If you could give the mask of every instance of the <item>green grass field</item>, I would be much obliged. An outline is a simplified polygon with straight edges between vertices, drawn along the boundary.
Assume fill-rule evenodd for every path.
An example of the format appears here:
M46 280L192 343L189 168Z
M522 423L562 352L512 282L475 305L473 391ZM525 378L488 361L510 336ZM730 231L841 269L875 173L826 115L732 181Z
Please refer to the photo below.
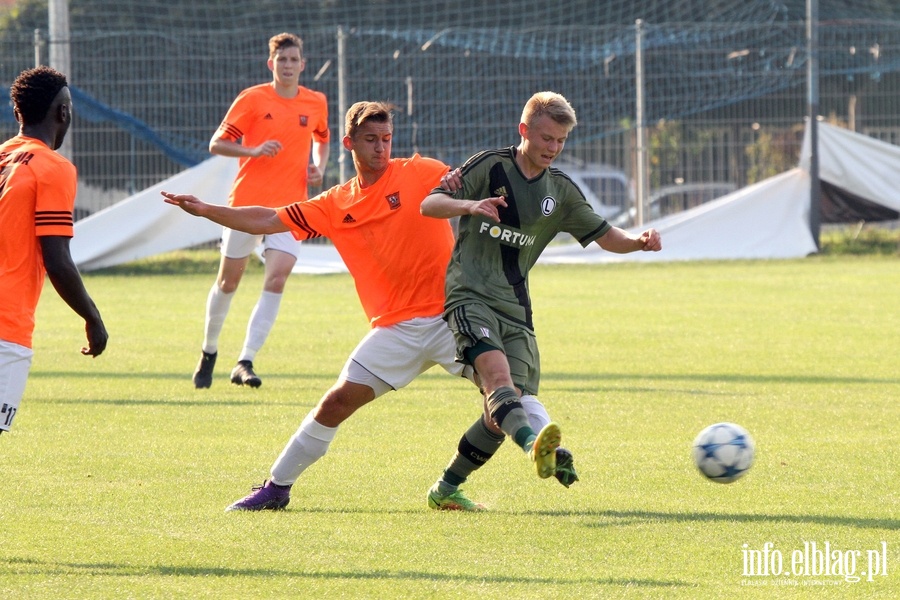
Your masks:
M199 352L205 298L215 273L215 254L208 251L85 276L111 333L107 352L96 360L80 356L84 327L47 286L39 309L33 368L13 433L0 436L0 598L685 598L897 598L900 594L900 398L900 279L896 257L821 257L795 261L539 267L531 275L543 361L542 399L562 428L564 444L573 451L582 481L569 489L534 476L522 452L507 443L464 487L492 510L483 514L437 513L426 508L425 493L449 460L460 436L480 411L480 397L467 383L435 370L362 410L342 427L328 455L300 478L286 512L224 514L224 507L263 480L281 448L328 386L367 327L348 275L291 278L276 328L255 364L265 384L258 390L238 388L227 381L262 281L258 264L246 275L223 332L217 377L211 390L194 390L189 379ZM745 478L729 486L702 480L690 460L690 443L702 427L724 419L744 425L757 440L757 462ZM791 562L829 543L829 575ZM765 555L765 563L799 575L747 574L745 557Z

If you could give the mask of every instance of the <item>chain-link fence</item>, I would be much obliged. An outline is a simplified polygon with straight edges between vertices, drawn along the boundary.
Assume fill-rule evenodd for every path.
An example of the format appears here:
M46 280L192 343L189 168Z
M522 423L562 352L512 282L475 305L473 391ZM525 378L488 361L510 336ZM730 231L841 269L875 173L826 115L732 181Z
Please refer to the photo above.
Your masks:
M793 167L797 163L807 103L806 25L771 2L744 2L713 2L722 18L741 18L745 21L597 24L574 13L567 16L568 25L535 23L529 27L488 26L489 17L470 19L479 26L409 26L416 20L399 13L388 23L327 24L348 15L333 7L332 18L321 17L308 27L293 27L301 19L267 20L256 13L244 20L209 21L217 4L166 15L152 13L153 3L143 2L144 20L124 28L122 15L91 15L86 2L75 5L67 47L71 58L70 81L75 91L76 117L70 136L74 160L80 172L79 212L92 212L207 158L207 143L234 97L242 88L272 79L266 65L268 37L283 30L298 32L304 39L307 66L300 83L328 95L333 145L327 184L338 182L342 114L347 105L362 99L391 100L396 106L394 155L418 152L457 165L479 149L517 144L517 124L523 103L533 92L549 88L566 96L577 110L579 123L568 140L566 162L628 182L635 176L639 104L646 125L650 191L695 190L699 196L743 186ZM820 24L820 115L829 120L890 142L900 142L900 22L885 20L823 20ZM47 30L6 30L0 40L0 83L7 87L18 72L48 57ZM677 18L673 6L687 10L697 3L671 2L650 16ZM0 131L6 138L17 130L9 110L0 111ZM483 16L501 12L494 3L491 11L477 4L470 11ZM219 3L230 10L252 4L232 1ZM508 14L517 4L503 4Z

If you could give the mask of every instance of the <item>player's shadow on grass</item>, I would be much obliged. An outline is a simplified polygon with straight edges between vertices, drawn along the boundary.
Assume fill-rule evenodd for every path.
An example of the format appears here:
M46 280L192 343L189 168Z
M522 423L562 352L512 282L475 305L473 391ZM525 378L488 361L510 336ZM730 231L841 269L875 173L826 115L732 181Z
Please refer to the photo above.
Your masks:
M305 407L309 409L315 406L315 398L299 399L297 401L275 400L260 395L255 391L249 391L245 402L237 402L232 398L225 398L215 397L196 399L129 399L67 398L63 399L55 398L51 400L33 399L32 402L36 404L69 405L90 405L148 407L155 406L178 407L240 407L257 402L264 398L267 406L296 407Z
M606 373L562 373L544 371L541 377L545 386L573 381L592 383L589 387L575 388L575 391L619 390L608 385L603 389L595 384L620 380L655 381L668 382L731 383L774 384L867 385L900 385L900 378L887 378L774 374L701 373L693 374L662 374ZM30 374L30 378L98 379L149 379L190 381L190 373L185 371L163 373L139 371L59 371L34 369ZM335 380L335 374L322 374L280 371L264 374L266 379L289 380L311 380L320 381L327 387ZM227 384L227 373L222 373L222 383ZM704 393L718 393L705 390ZM440 372L440 377L447 377ZM422 375L428 377L430 372Z
M683 374L668 374L650 373L646 374L624 373L564 373L543 371L541 377L541 383L545 388L555 383L560 384L571 381L578 382L586 381L598 384L607 383L617 380L654 381L678 383L679 382L715 383L785 384L857 385L900 385L900 378L891 378L794 374L707 373ZM592 385L584 388L575 388L576 391L598 391L599 387ZM607 385L606 390L621 390Z
M747 514L691 512L620 511L605 511L585 513L558 511L538 511L527 514L550 516L593 516L599 518L595 523L589 523L588 527L616 527L634 525L645 525L655 523L730 522L745 523L765 523L769 524L790 523L838 526L861 529L877 529L900 530L900 520L885 518L862 518L822 515L773 514Z
M315 580L365 580L453 582L475 584L506 584L596 586L655 588L692 587L691 583L675 580L600 577L594 578L537 577L505 575L479 575L434 573L426 571L388 570L372 570L316 571L273 569L244 569L240 568L150 565L127 565L112 563L94 563L60 562L13 557L0 560L0 564L8 564L14 572L46 576L90 576L153 577L234 577L255 578L264 577L303 578Z
M62 371L34 370L29 374L29 378L54 378L77 379L119 379L126 380L130 379L151 380L176 380L185 382L188 388L192 387L190 371L171 372L167 373L135 371L109 371L105 370L91 371ZM260 373L265 379L286 380L298 380L321 381L320 385L327 389L335 380L337 373L331 374L323 374L291 372ZM229 379L230 367L228 371L223 370L221 375L217 375L214 384L231 385Z
M590 527L614 527L651 524L655 522L687 523L694 522L785 523L798 523L841 526L864 529L879 529L900 530L900 520L887 518L862 518L822 515L758 514L711 513L705 512L680 512L593 510L580 511L576 510L535 510L516 511L492 509L486 512L470 515L474 518L488 519L493 515L513 515L526 516L594 518L598 521L586 525ZM432 513L415 509L386 511L382 510L345 507L329 507L297 506L293 505L281 514L288 516L291 512L332 514L336 513L385 514L406 514L419 516Z

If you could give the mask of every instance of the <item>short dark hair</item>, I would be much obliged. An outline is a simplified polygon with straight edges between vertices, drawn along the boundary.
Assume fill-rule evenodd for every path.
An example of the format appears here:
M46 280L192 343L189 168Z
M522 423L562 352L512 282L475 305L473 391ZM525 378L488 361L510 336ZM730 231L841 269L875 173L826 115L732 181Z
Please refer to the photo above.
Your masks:
M16 114L22 125L36 125L45 119L57 94L64 88L68 86L66 76L51 67L45 66L40 66L21 72L10 88L10 97Z
M346 113L345 128L345 133L348 137L353 138L360 126L367 121L371 121L381 123L387 123L393 126L393 105L384 102L368 101L363 101L353 104Z
M273 59L278 51L285 48L296 47L300 50L301 57L303 53L303 43L301 38L294 34L285 32L273 36L269 41L269 58Z

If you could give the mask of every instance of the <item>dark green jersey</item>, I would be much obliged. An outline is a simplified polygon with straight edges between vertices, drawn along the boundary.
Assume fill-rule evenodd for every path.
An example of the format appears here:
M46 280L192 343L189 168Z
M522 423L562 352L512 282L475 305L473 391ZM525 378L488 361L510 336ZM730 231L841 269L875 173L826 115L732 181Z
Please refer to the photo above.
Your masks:
M585 247L606 233L612 227L592 209L577 186L561 171L551 167L532 180L526 179L515 162L516 147L481 152L470 158L462 168L463 187L453 197L475 200L504 195L508 207L499 207L500 224L482 217L461 216L459 233L447 273L445 310L449 311L459 305L474 302L486 303L504 320L533 329L531 301L528 286L528 274L543 250L559 232L568 232Z

